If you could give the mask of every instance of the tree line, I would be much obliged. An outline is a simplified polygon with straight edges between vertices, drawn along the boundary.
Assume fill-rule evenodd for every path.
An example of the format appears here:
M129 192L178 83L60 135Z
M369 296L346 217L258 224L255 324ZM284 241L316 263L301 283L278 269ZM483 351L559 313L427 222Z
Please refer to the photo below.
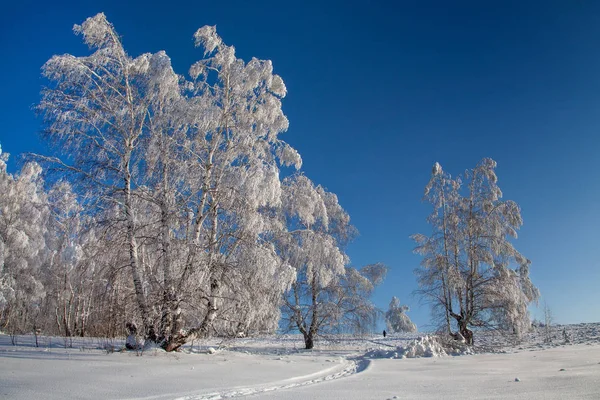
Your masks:
M33 328L64 335L122 336L125 323L136 325L142 337L171 351L196 338L212 335L235 336L277 331L281 327L301 332L307 348L313 348L315 337L325 332L365 332L371 330L380 313L368 298L382 281L388 268L379 262L359 268L351 267L345 249L357 232L335 195L299 172L302 162L299 153L280 138L289 125L280 105L287 92L283 79L274 73L271 61L253 58L249 63L237 58L234 47L225 44L212 26L204 26L193 35L204 56L190 67L188 76L175 74L169 57L163 51L132 57L125 51L120 37L102 13L73 27L90 49L88 56L58 55L47 61L42 70L47 83L37 110L44 120L43 135L55 155L34 155L15 176L6 171L6 152L0 159L0 328L12 332L29 332ZM527 277L529 261L515 251L508 239L522 223L516 202L501 202L492 161L486 159L468 175L470 196L460 197L461 180L452 180L437 165L425 195L434 205L432 236L414 236L424 260L418 276L423 292L444 315L449 333L455 328L468 338L468 328L493 321L521 332L527 304L538 296ZM396 298L390 307L388 324L414 329ZM511 259L518 263L518 269L511 269Z

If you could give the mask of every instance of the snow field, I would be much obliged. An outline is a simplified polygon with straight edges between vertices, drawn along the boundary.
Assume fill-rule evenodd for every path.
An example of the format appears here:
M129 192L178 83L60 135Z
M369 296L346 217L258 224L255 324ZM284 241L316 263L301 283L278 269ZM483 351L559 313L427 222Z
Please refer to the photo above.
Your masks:
M332 352L306 351L282 347L274 350L275 340L262 340L263 347L257 347L256 355L250 352L251 345L233 351L221 348L212 340L201 346L191 347L180 353L169 353L156 349L146 350L141 357L135 351L119 352L109 352L102 350L102 340L73 338L73 348L64 348L64 341L59 338L39 338L42 347L35 348L31 337L18 337L17 346L12 345L9 336L0 335L0 398L21 399L60 399L69 398L92 399L171 399L175 398L196 399L211 399L237 396L316 383L337 378L355 373L358 364ZM209 354L208 348L217 349L213 354ZM120 348L122 343L114 342L115 347Z
M262 394L254 398L291 400L310 399L342 399L346 400L427 399L461 400L470 399L521 399L526 400L557 399L600 399L600 345L574 345L537 351L526 351L509 354L482 354L460 357L418 358L401 360L395 359L375 359L366 371L346 378L309 387Z
M148 349L140 357L135 351L113 352L103 350L108 344L119 350L124 341L73 338L72 348L64 348L65 341L61 338L39 337L40 347L36 348L33 337L18 337L16 346L11 345L10 336L0 335L0 398L21 399L55 399L70 398L93 399L145 399L212 400L243 397L273 399L435 399L562 399L571 398L600 399L600 342L598 324L567 325L569 343L563 344L565 327L553 327L554 343L543 343L543 335L535 331L516 347L510 347L506 337L489 334L479 336L480 347L495 345L498 352L455 357L444 356L469 354L472 350L456 345L450 349L433 336L403 335L354 337L339 335L320 340L315 350L303 351L301 338L297 334L228 340L211 339L197 342L178 353L166 353L159 349Z

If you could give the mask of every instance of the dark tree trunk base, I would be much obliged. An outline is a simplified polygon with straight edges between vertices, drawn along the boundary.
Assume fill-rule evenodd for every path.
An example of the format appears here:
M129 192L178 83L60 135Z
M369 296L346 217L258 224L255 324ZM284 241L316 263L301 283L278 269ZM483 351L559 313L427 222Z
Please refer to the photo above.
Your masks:
M465 338L466 344L471 345L475 344L474 343L473 332L469 329L465 327L463 328L461 328L461 333L464 338Z
M313 349L314 347L314 341L313 337L309 336L305 336L304 341L305 339L305 349Z
M161 347L167 352L178 351L179 348L189 342L197 338L204 338L208 336L206 331L201 327L189 330L186 334L178 334L172 337L168 340L164 341Z

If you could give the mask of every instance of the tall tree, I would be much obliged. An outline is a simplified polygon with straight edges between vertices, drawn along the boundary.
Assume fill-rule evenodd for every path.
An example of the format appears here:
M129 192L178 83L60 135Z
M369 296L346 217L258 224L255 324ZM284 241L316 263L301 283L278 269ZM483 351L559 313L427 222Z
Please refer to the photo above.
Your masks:
M496 162L486 157L475 168L466 171L464 177L454 180L444 172L438 163L434 166L431 180L426 188L425 196L435 208L429 220L434 230L430 236L419 234L412 236L417 243L415 251L423 256L422 268L417 270L422 295L432 302L433 308L441 309L448 330L455 326L468 343L473 343L472 327L494 327L522 333L529 320L527 305L539 297L539 293L528 277L530 261L514 248L510 238L517 238L517 231L522 224L520 208L514 201L503 201L495 172Z
M187 243L183 267L177 279L176 292L180 293L199 276L203 282L199 285L193 285L192 291L203 301L200 305L204 315L185 333L174 333L167 349L174 349L195 337L206 336L219 318L234 320L229 316L224 316L222 311L236 307L226 307L226 298L234 298L233 304L239 304L244 300L235 295L244 293L233 288L241 286L231 279L234 275L245 281L253 274L272 283L268 288L285 288L292 276L278 271L282 264L277 258L265 235L277 227L270 226L275 222L265 210L277 206L281 201L279 165L301 167L301 159L296 151L280 139L279 135L287 129L288 121L281 108L281 100L286 96L286 89L281 78L273 73L272 62L253 58L248 64L235 56L235 49L225 44L217 34L215 27L205 26L195 33L196 45L204 48L204 57L190 68L191 82L186 83L188 123L187 135L181 143L182 151L187 160L187 185L179 201L187 211ZM237 321L241 330L246 330L248 321L255 319L246 308L245 321ZM287 275L288 282L278 280ZM253 308L251 314L262 312ZM255 263L266 262L261 268ZM279 314L266 313L274 317Z
M139 184L138 168L144 159L145 152L142 146L149 119L150 99L156 94L151 88L153 81L148 77L153 75L149 55L145 54L134 59L127 54L117 33L103 14L99 14L74 27L75 33L82 35L84 41L94 52L88 56L75 57L69 54L54 56L43 66L43 73L52 84L44 90L39 108L44 114L47 124L46 135L51 141L68 154L69 165L57 159L52 160L77 176L105 207L118 206L125 235L123 244L129 255L129 266L145 334L151 338L156 338L144 289L136 235L138 229L134 205L135 191Z
M354 230L345 211L338 205L337 197L299 175L281 182L280 168L301 166L300 154L279 138L289 125L281 107L287 89L269 61L254 58L247 62L238 58L233 47L225 44L211 25L199 29L194 36L197 45L204 50L202 58L189 69L189 79L174 73L169 57L163 51L132 58L125 51L118 35L102 13L73 28L93 50L89 56L56 55L45 64L43 72L50 82L39 106L47 124L46 135L63 155L63 159L40 156L71 177L72 193L85 194L84 219L98 224L94 231L87 223L80 243L67 240L73 234L65 222L71 220L68 202L54 202L57 239L61 262L50 268L55 272L62 268L64 280L52 284L52 302L62 304L60 328L74 330L70 308L78 293L94 293L95 308L105 310L86 323L89 328L114 336L119 319L142 324L141 334L172 352L192 339L212 334L233 335L277 329L283 295L294 282L315 282L315 299L327 297L330 304L342 303L355 308L354 323L362 325L374 308L365 300L385 274L375 266L346 272L347 257L341 249ZM96 280L78 292L76 281L90 272ZM77 257L67 257L72 247L78 249ZM314 320L313 337L321 317ZM350 314L337 313L338 321Z

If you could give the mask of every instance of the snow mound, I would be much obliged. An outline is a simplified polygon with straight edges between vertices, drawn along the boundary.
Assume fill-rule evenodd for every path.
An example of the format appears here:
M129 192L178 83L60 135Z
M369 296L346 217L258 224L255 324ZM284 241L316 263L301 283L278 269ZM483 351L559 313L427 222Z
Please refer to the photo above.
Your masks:
M380 358L401 359L407 358L438 357L450 355L456 356L459 355L473 354L473 349L460 341L450 340L443 340L436 336L427 335L411 341L406 347L399 346L392 350L386 349L375 349L367 352L366 357L373 358Z
M152 341L146 341L143 347L143 351L146 352L150 352L156 355L158 353L167 353L161 346L160 344Z
M448 355L439 340L434 336L425 336L409 343L402 356L402 358L436 357Z

